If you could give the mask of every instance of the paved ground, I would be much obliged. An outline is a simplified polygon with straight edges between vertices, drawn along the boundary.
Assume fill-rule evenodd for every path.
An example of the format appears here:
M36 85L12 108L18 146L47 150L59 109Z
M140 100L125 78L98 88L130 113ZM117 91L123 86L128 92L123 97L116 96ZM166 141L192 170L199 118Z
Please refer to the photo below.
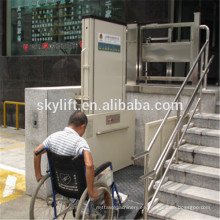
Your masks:
M138 211L142 206L144 201L143 202L144 183L142 182L138 182L138 178L144 174L144 170L143 167L137 166L130 166L114 173L114 179L118 189L121 192L128 195L128 199L127 201L122 208L119 213L119 219L134 219L134 218Z
M25 196L25 138L23 129L18 130L18 131L13 128L0 128L0 207L1 219L28 219L27 210L30 198L27 196Z
M17 131L13 128L4 128L0 127L0 219L29 219L29 206L31 197L26 195L25 194L25 138L23 129ZM143 168L136 166L131 166L115 173L114 174L114 179L118 187L118 190L123 193L129 195L128 200L120 211L119 219L133 219L137 213L137 209L143 204L143 183L138 183L138 177L143 174Z

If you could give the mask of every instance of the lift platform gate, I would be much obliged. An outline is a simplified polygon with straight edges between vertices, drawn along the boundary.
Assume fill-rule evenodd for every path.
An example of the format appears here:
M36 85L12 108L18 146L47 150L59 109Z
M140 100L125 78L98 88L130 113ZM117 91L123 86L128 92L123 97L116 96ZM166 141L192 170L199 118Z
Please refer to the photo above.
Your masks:
M131 156L134 152L135 120L135 112L124 110L119 112L119 100L125 103L125 82L126 60L126 26L122 24L103 20L95 17L85 17L82 21L82 41L81 72L81 108L84 102L86 102L90 105L94 103L96 104L95 108L84 110L87 114L89 121L87 130L85 137L89 144L93 155L94 162L97 166L106 161L111 161L115 170L121 169L132 164ZM103 107L110 107L108 108L103 109Z

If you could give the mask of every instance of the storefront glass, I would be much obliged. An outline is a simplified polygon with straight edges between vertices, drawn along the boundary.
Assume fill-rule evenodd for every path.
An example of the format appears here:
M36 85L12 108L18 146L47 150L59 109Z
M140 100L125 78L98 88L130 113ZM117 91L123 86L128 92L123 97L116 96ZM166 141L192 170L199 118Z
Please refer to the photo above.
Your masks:
M10 51L11 49L11 55L56 55L75 54L79 54L81 50L80 48L82 16L89 15L93 15L124 22L125 20L125 9L124 0L11 0L8 6L11 13L11 28L9 33L11 40Z

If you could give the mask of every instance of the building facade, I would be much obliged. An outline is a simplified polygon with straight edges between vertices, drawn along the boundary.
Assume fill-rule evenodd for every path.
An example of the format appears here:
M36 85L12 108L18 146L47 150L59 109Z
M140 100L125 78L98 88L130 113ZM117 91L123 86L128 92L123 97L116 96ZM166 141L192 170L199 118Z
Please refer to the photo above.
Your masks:
M57 86L80 85L80 79L81 27L82 17L86 15L92 15L99 16L106 19L119 21L125 23L135 23L142 24L159 23L182 22L193 21L193 12L201 12L201 24L205 24L209 26L210 30L210 55L216 55L208 76L208 83L218 85L219 79L219 1L215 0L196 0L192 1L188 0L137 0L135 1L129 0L27 0L0 0L0 99L1 105L5 100L14 101L24 101L24 88L30 87L49 86ZM13 106L9 106L7 116L8 120L8 124L13 126L15 117L15 111ZM24 109L20 108L21 126L24 127L22 123L24 115ZM180 33L184 39L184 34L188 34L184 32L173 34L176 39ZM156 68L156 75L158 71L163 71L163 65ZM201 42L205 41L205 35L201 34Z

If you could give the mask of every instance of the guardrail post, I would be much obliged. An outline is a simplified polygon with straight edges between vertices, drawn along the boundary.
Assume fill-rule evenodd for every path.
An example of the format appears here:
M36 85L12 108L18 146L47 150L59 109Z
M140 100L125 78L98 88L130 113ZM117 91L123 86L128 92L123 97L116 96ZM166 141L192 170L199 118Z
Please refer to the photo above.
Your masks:
M19 130L19 106L20 105L16 104L16 130Z
M200 77L202 77L203 71L204 67L205 69L204 62L204 51L201 55L200 62ZM201 100L202 98L202 89L206 87L206 83L205 82L206 78L204 78L203 82L201 84L199 91L199 96ZM201 113L201 101L199 104L199 113Z
M4 128L6 128L6 103L5 101L3 105L4 119Z
M11 104L16 105L16 130L19 130L19 105L21 105L25 106L25 103L21 102L7 101L5 101L3 105L4 119L4 128L6 128L6 119L7 121L6 114L6 104Z
M178 148L179 146L179 142L180 132L179 130L176 137L176 141L175 148ZM177 107L178 105L177 114L177 123L180 119L180 109L178 104ZM178 149L177 152L175 156L175 160L174 158L175 163L178 163ZM178 102L179 104L181 100L179 96L178 98Z
M148 192L148 188L149 182L148 184L149 178L147 178L145 179L144 188L144 210L143 214L144 218L145 219L147 220L148 218L147 214L148 206L148 198L149 200ZM149 171L149 153L147 153L145 157L144 166L144 174L147 174Z
M210 31L209 27L205 25L202 25L199 27L206 30L206 41L208 41L208 44L206 45L205 52L205 59L204 66L205 64L204 70L208 64L209 50L209 45ZM207 73L204 78L204 88L207 89Z

